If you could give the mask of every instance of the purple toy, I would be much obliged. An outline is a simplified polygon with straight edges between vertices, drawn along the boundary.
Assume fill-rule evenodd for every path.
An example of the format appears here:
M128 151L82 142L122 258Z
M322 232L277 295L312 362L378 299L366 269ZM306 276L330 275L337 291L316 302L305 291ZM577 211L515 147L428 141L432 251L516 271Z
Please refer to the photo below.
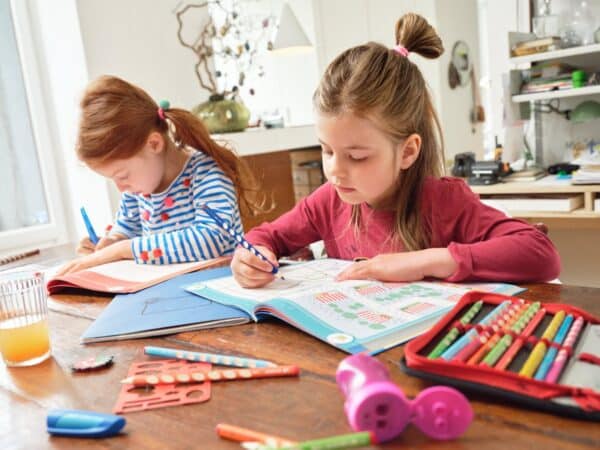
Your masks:
M457 438L465 432L473 418L473 412L467 399L457 390L443 386L436 386L425 389L412 401L407 398L399 387L390 381L389 373L386 367L376 359L366 354L357 354L345 358L338 367L336 375L337 383L346 397L345 411L351 426L355 431L372 431L379 442L386 442L399 435L410 421L429 436L439 440L447 440Z

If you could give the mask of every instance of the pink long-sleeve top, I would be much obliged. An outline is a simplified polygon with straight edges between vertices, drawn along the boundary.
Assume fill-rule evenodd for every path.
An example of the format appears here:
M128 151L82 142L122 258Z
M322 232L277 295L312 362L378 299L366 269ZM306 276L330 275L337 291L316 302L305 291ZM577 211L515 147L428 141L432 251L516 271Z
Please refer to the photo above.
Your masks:
M543 282L556 278L560 272L560 258L553 244L546 235L525 222L508 217L503 213L482 203L463 181L457 178L444 177L439 178L429 178L422 184L420 209L424 225L430 233L432 248L447 247L458 265L457 271L446 280L455 282L477 280L515 282ZM362 230L358 234L350 224L351 206L341 200L330 183L326 183L308 197L299 202L293 209L271 223L264 223L250 231L246 237L251 243L268 247L279 256L289 255L315 241L323 240L328 257L348 260L358 257L371 257L384 253L392 253L405 251L401 243L391 239L394 217L393 212L373 209L366 204L361 205Z

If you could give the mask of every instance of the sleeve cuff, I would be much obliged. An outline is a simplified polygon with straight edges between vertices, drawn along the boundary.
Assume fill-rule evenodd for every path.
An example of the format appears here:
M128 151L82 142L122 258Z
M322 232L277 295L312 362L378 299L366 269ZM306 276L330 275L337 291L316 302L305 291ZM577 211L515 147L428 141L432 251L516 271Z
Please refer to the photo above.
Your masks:
M458 267L454 273L445 280L449 282L457 282L466 280L473 274L473 261L469 244L459 244L452 242L448 247L449 252L457 264Z

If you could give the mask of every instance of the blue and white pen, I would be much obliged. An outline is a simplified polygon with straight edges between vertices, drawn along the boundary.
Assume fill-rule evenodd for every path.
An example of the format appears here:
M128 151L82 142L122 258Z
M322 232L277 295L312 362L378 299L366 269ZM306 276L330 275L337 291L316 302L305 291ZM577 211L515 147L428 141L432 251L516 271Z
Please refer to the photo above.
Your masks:
M199 362L204 362L235 367L250 368L257 368L276 367L276 364L268 361L243 357L217 354L201 352L189 351L177 349L149 346L144 346L144 353L151 356L180 359L185 360Z
M276 275L278 272L278 267L269 260L261 253L251 244L246 240L242 234L237 232L225 221L218 216L214 210L210 208L204 203L198 206L205 211L217 224L220 227L228 233L243 247L252 253L256 256L270 264L272 268L271 273Z

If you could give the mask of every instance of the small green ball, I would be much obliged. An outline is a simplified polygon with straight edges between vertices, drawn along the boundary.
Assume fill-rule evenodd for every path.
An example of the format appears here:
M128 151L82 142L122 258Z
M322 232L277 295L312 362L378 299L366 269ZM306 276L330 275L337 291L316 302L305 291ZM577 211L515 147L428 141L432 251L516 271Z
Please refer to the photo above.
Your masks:
M164 110L168 110L170 108L170 104L168 100L160 100L159 103L159 107Z

